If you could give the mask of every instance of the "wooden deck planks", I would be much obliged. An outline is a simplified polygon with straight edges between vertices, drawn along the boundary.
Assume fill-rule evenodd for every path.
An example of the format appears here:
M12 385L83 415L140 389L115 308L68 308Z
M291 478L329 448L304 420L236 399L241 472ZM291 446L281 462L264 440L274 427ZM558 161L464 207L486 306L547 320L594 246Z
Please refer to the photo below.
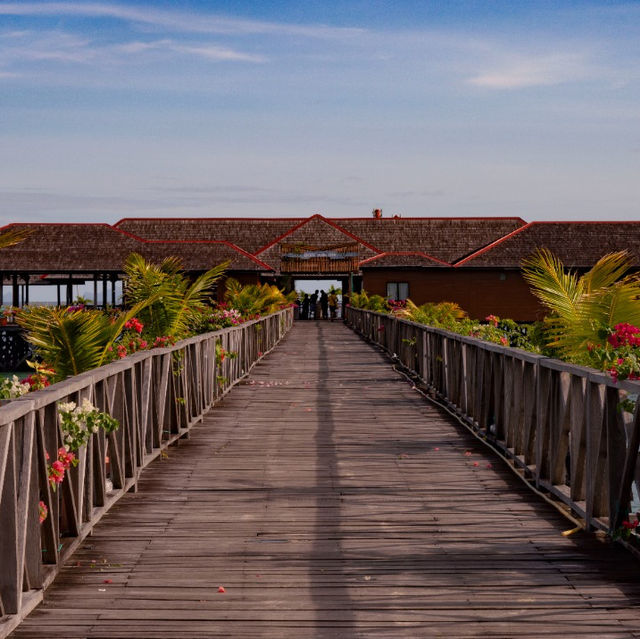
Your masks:
M625 552L586 535L561 536L570 524L534 495L481 445L440 411L423 400L390 366L388 361L339 323L299 322L281 346L255 368L250 378L231 392L185 440L145 471L138 493L127 495L103 520L45 595L45 600L14 633L13 637L161 638L248 637L280 638L421 637L640 637L640 582L637 562Z

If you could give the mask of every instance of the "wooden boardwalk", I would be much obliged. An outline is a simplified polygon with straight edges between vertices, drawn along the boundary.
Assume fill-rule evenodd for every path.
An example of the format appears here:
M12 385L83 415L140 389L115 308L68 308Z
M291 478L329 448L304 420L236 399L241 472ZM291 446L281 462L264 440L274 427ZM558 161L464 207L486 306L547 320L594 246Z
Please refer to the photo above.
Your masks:
M276 350L256 367L249 379L232 390L191 435L145 471L138 493L127 495L99 525L45 595L45 600L11 637L164 638L233 638L534 637L640 637L640 564L626 552L582 533L563 538L561 532L573 526L527 489L492 453L414 391L380 354L339 323L300 322Z

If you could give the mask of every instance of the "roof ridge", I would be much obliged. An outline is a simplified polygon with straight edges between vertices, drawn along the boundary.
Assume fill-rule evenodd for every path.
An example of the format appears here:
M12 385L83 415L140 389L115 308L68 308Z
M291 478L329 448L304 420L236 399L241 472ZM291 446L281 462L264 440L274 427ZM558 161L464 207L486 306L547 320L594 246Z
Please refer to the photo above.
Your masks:
M375 252L379 252L379 250L348 231L342 228L338 225L332 222L320 214L316 213L290 228L287 232L279 236L255 252L256 256L267 250L279 242L315 219L319 219L320 220L356 241L366 247Z
M448 262L442 260L422 251L387 251L377 255L367 258L359 262L359 265L377 260L386 256L393 255L418 255L426 258L431 261L433 261L446 266L452 266L452 264Z
M524 226L517 229L481 248L477 250L461 260L454 262L452 266L456 268L474 259L480 255L491 250L503 242L531 227L533 223L529 223Z

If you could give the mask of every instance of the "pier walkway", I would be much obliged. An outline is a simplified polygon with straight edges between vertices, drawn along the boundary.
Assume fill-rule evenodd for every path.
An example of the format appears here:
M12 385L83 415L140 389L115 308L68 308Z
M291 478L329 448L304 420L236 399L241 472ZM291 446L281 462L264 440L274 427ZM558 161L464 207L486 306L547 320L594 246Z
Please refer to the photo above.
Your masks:
M297 322L284 341L217 405L191 433L143 472L138 491L125 496L100 522L46 592L44 601L11 636L17 638L236 638L311 639L459 637L640 637L640 563L625 551L582 532L566 537L560 533L574 526L526 487L499 459L445 413L425 400L380 354L341 323Z

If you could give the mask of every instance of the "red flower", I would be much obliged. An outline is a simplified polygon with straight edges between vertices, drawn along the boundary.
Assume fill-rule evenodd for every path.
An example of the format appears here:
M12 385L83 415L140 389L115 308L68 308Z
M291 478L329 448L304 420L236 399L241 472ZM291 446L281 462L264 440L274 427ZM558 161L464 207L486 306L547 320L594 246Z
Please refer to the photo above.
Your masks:
M49 475L48 480L52 485L61 483L64 478L65 469L64 465L61 461L57 460L49 467Z
M38 507L39 511L39 522L42 524L46 519L48 515L48 509L46 505L43 501L39 501Z
M497 316L491 314L484 319L495 327L499 326L498 325L499 319Z
M137 318L133 318L124 323L124 328L128 330L133 330L140 334L142 333L143 329L143 325Z

